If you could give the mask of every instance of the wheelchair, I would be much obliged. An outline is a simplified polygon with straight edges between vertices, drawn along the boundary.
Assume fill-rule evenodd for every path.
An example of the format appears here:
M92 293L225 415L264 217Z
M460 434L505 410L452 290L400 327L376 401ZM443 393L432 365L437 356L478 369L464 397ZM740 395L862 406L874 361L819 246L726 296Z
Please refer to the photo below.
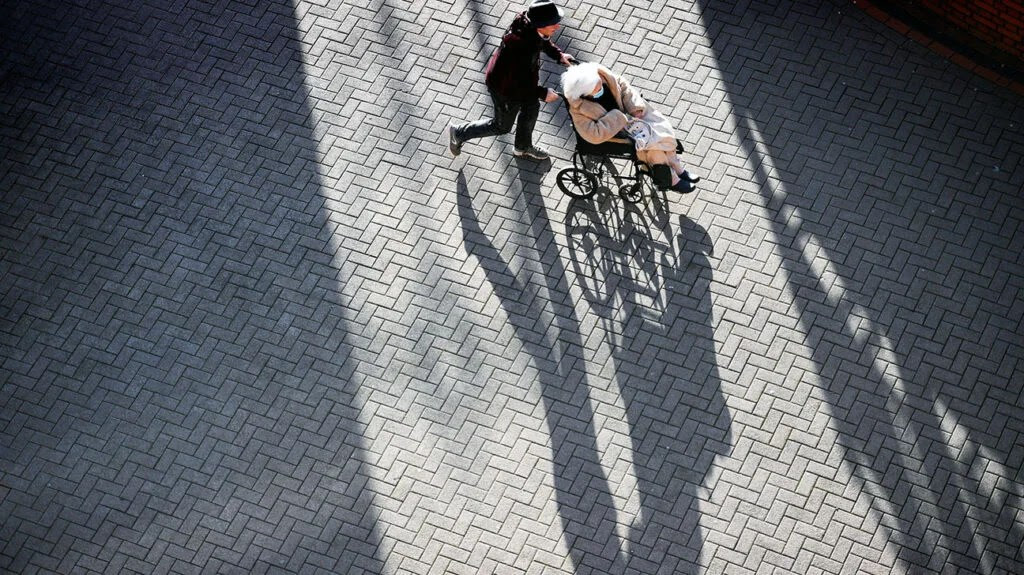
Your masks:
M560 170L556 176L556 184L563 193L573 198L585 199L594 195L605 178L606 170L610 173L615 160L630 162L631 168L627 174L619 173L616 169L614 176L617 183L629 182L629 185L620 185L619 196L627 202L634 204L644 200L644 192L648 187L663 191L670 189L671 181L670 167L661 165L649 166L638 159L633 141L624 134L600 144L592 144L581 137L570 117L570 122L575 136L576 144L572 157L572 166ZM684 151L681 141L676 139L676 153L680 154ZM569 112L569 100L562 95L561 100ZM697 183L699 177L691 182Z

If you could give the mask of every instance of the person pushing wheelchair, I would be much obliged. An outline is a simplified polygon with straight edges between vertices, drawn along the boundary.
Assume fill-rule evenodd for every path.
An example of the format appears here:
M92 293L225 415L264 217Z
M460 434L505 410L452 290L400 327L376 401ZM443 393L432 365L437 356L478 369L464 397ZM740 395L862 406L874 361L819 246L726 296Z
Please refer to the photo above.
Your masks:
M493 102L494 116L469 123L448 125L449 149L453 156L458 156L463 146L468 140L510 133L513 123L517 123L513 155L517 157L545 160L550 157L546 151L534 145L532 135L542 101L550 103L558 100L558 93L539 85L539 56L542 52L565 67L575 61L573 57L564 53L552 42L551 37L559 28L563 13L551 0L532 0L527 10L516 15L503 37L500 45L488 62L485 72L485 81Z

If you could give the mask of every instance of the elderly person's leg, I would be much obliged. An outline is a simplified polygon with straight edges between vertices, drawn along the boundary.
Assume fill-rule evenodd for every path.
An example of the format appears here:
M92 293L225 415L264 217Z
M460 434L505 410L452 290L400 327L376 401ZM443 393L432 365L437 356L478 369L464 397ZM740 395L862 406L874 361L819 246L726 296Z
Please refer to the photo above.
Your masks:
M674 181L681 177L685 170L683 165L679 156L673 153L669 153L666 158L667 162L673 173Z
M638 158L643 162L649 165L667 165L670 169L671 183L674 187L679 181L679 176L683 170L682 165L677 155L673 153L657 150L643 150L638 152Z
M671 178L671 188L682 193L687 193L693 191L692 184L698 180L691 177L683 165L680 157L673 152L654 150L645 150L638 158L649 165L665 165L669 167Z
M682 162L681 158L675 154L671 154L668 163L672 170L679 178L693 182L699 181L699 178L693 178L686 169Z

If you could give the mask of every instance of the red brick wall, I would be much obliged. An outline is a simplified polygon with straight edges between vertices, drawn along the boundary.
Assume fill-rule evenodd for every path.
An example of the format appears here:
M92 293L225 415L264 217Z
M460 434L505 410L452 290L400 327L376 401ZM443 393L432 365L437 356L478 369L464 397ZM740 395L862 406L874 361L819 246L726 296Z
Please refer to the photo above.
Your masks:
M1002 52L1019 59L1024 59L1024 0L916 0L919 7L939 17L959 32L970 36Z

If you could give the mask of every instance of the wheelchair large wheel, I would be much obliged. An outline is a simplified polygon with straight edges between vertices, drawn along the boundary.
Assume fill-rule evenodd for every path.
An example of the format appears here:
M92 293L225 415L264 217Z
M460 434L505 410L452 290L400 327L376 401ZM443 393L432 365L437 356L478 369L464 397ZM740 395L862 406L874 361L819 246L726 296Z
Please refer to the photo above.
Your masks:
M588 198L592 196L596 193L598 184L597 179L593 174L575 167L568 167L558 172L556 179L556 183L563 193L574 198Z

